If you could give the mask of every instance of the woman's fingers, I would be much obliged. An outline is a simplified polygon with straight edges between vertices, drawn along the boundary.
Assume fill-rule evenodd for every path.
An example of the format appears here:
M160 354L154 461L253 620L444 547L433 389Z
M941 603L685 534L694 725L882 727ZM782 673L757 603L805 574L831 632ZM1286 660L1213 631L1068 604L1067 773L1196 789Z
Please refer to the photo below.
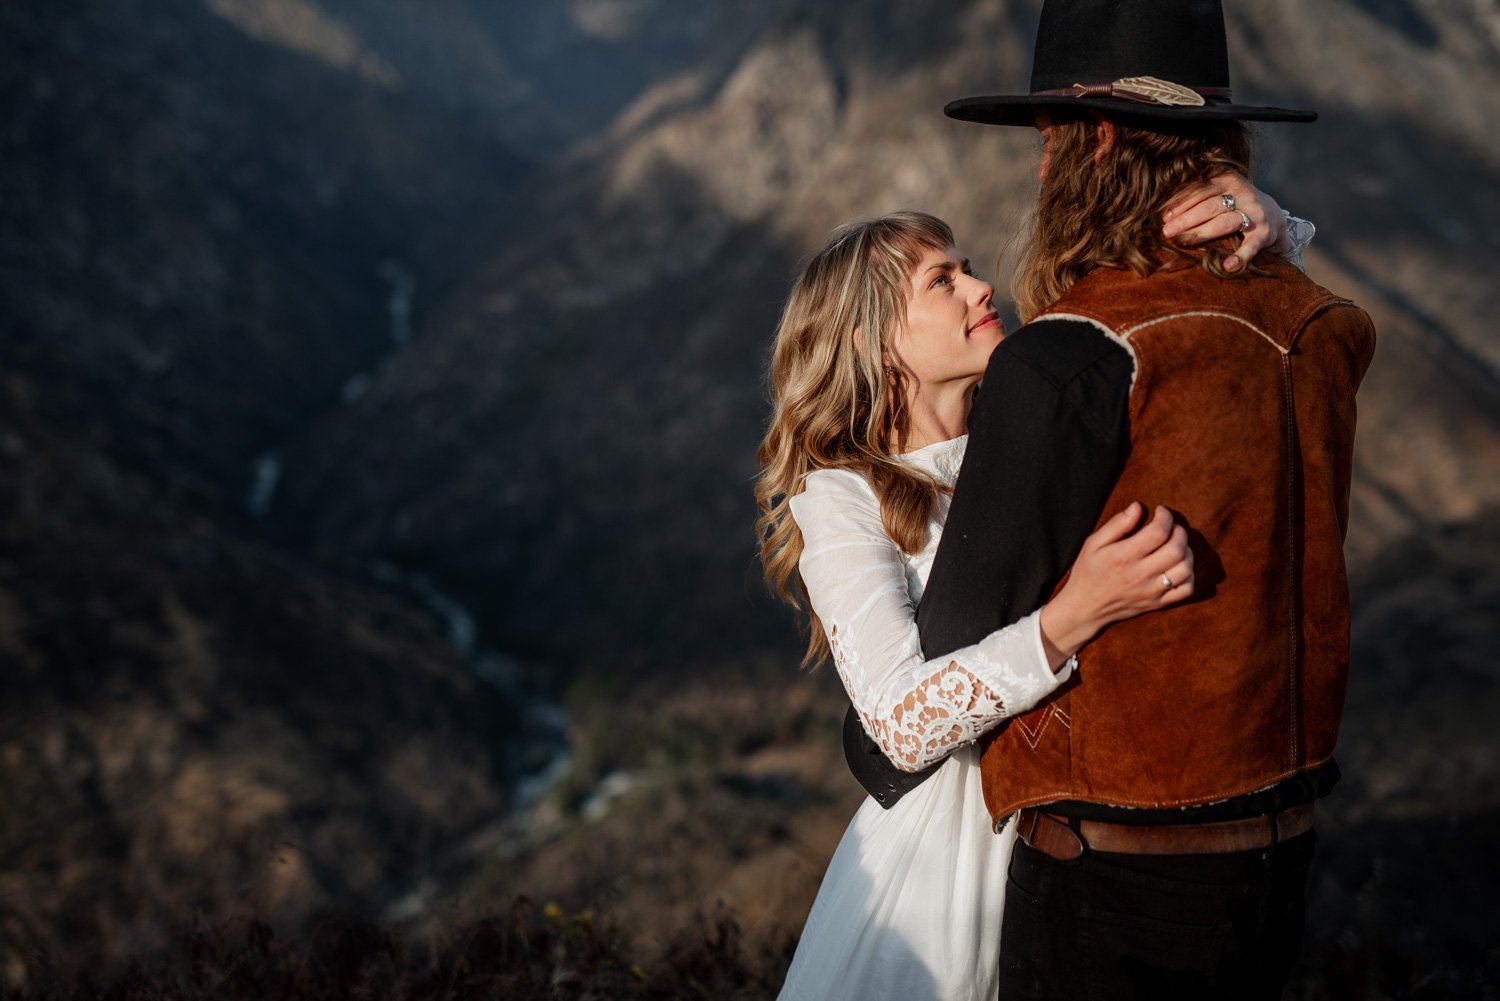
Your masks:
M1174 519L1171 511L1165 507L1157 506L1150 517L1138 530L1119 541L1119 557L1125 561L1140 561L1149 558L1171 542L1174 530Z
M1210 181L1192 185L1172 202L1163 215L1163 221L1168 223L1181 220L1181 218L1219 195L1219 191Z
M1194 589L1195 579L1191 564L1184 562L1175 565L1158 576L1154 582L1160 589L1157 601L1162 604L1170 604L1183 600L1192 595Z
M1188 540L1186 529L1180 525L1171 526L1166 539L1148 552L1141 553L1136 560L1141 578L1155 578L1167 571L1180 565L1192 566L1193 556Z
M1180 524L1173 524L1164 542L1139 558L1136 563L1136 571L1140 576L1144 607L1148 608L1180 601L1193 594L1194 570L1194 558L1185 527Z
M1242 197L1213 188L1210 197L1198 201L1173 215L1163 226L1163 236L1183 245L1195 245L1241 232L1250 233L1265 226L1265 212L1250 188ZM1233 203L1232 207L1226 200L1225 195L1231 195ZM1247 221L1250 225L1249 229L1244 228Z
M1129 534L1137 525L1144 507L1138 502L1132 502L1103 524L1090 537L1088 541L1097 549L1117 542Z
M1237 271L1263 249L1284 245L1285 227L1284 215L1274 199L1252 185L1238 173L1229 172L1215 176L1209 183L1193 186L1164 213L1163 237L1185 246L1194 246L1237 234L1243 237L1240 247L1223 259L1222 266L1228 271Z
M1263 249L1283 246L1286 227L1284 213L1272 197L1254 186L1248 180L1237 173L1231 172L1215 176L1211 181L1223 186L1226 192L1236 200L1235 208L1244 212L1241 224L1244 239L1235 252L1224 259L1223 266L1228 271L1236 271Z
M1212 228L1202 228L1218 219L1221 225L1225 220L1220 218L1228 211L1222 198L1223 190L1210 183L1192 187L1183 198L1173 204L1164 215L1163 236L1185 244L1196 244L1225 235L1233 230L1215 233ZM1239 216L1232 216L1237 222Z

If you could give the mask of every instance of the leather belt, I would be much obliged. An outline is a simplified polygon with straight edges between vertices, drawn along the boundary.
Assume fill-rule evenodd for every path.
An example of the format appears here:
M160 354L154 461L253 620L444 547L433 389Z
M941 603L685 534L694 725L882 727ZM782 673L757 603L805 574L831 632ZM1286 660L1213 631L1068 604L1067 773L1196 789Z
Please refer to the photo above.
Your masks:
M1129 825L1064 817L1033 807L1024 808L1017 814L1018 836L1032 848L1059 860L1079 859L1086 851L1150 855L1227 854L1264 848L1307 832L1313 828L1314 805L1305 803L1274 814L1229 821L1176 825Z

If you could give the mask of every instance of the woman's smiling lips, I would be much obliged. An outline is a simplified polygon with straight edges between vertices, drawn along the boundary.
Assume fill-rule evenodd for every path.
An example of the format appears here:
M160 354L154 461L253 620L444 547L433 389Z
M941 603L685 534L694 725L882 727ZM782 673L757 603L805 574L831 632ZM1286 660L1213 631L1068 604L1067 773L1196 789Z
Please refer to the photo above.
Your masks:
M1000 319L997 313L992 313L970 328L969 332L971 334L991 326L999 326L1003 328L1003 324Z

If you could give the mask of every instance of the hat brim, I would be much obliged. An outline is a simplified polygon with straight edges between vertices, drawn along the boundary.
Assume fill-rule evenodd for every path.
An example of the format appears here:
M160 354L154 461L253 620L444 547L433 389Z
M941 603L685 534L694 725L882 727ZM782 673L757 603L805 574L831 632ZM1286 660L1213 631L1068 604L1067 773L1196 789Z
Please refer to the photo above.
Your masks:
M1200 106L1174 106L1150 104L1109 97L1077 98L1065 95L1019 95L1015 96L979 96L956 99L944 106L944 113L954 119L982 124L1030 127L1034 125L1037 111L1046 108L1088 108L1132 117L1182 120L1234 120L1305 123L1315 121L1318 116L1314 111L1239 105L1211 100Z

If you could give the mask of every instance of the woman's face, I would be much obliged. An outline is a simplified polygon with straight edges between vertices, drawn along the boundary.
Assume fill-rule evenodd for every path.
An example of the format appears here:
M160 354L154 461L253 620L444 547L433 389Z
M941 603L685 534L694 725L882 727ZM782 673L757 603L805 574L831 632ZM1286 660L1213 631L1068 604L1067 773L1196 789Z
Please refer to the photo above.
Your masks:
M927 249L911 274L906 329L896 331L891 352L918 385L914 388L919 392L954 383L975 384L984 373L991 353L1004 337L1004 326L991 302L993 287L973 275L968 260L953 246L941 250Z

